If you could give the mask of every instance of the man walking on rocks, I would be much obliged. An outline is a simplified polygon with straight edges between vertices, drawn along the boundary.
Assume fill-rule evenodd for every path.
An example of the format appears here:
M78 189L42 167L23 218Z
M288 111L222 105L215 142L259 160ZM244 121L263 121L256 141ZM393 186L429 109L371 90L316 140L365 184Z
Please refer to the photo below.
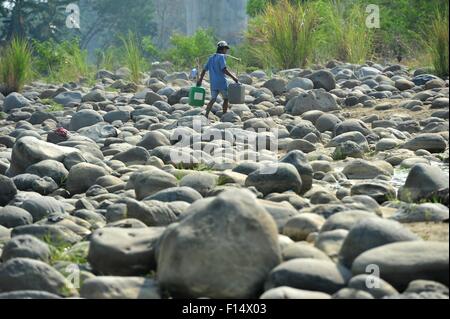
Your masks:
M205 66L197 83L197 86L201 86L206 72L209 72L210 77L211 91L212 97L207 107L205 116L208 118L212 108L216 101L219 94L221 94L224 100L223 105L223 114L227 113L229 105L228 92L228 84L226 79L226 75L230 77L238 84L238 78L228 71L226 61L226 55L230 48L226 41L220 41L217 45L217 50L216 54L212 55L209 59Z

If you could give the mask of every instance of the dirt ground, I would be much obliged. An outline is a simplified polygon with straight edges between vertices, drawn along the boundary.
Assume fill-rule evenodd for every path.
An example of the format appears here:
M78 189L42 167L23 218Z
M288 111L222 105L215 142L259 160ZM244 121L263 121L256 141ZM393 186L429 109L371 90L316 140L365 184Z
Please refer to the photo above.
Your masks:
M438 110L434 109L431 109L426 105L423 106L423 110L421 111L414 112L404 108L400 108L399 105L403 100L380 100L378 104L381 104L386 102L390 102L394 105L391 109L387 110L376 110L372 107L368 108L362 107L344 107L341 112L346 118L360 119L364 117L376 114L383 120L388 120L394 117L410 117L416 120L422 120L431 117L432 114Z
M421 223L404 223L403 225L422 238L426 241L432 241L449 242L449 224L447 223L419 222ZM382 209L384 218L388 218L392 216L396 211L395 209L383 207Z
M445 223L413 223L409 224L403 224L413 232L421 237L427 241L434 241L449 242L449 224Z

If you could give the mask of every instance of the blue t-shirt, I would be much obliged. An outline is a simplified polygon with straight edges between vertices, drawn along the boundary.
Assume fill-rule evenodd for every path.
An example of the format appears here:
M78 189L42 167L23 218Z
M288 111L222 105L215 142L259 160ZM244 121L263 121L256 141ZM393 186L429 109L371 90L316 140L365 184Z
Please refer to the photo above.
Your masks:
M220 91L226 91L228 87L228 84L223 70L227 67L225 55L223 54L215 54L210 57L207 63L204 68L205 70L209 71L211 90L215 91L219 90Z

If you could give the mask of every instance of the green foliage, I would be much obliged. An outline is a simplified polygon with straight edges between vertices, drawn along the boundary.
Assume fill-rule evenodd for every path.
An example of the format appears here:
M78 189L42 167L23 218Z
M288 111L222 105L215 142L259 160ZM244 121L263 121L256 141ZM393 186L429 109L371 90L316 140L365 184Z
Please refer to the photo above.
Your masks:
M428 36L428 45L435 73L440 76L444 77L449 75L449 17L448 6L445 11L442 12L436 11L436 17L431 26Z
M269 2L269 0L249 0L247 4L247 13L249 16L254 17L262 13L268 4Z
M42 104L50 106L46 109L46 112L50 113L55 112L62 111L64 110L64 106L58 103L51 99L45 99L41 100L41 102Z
M137 36L130 31L126 37L122 36L121 38L123 45L125 49L125 63L131 72L130 80L137 84L140 82L142 69L145 64L145 62L142 54L142 50L140 45L137 39Z
M434 19L436 9L445 7L449 0L398 0L394 1L388 0L358 0L354 3L358 3L365 7L370 4L378 5L380 8L380 15L381 29L374 29L374 44L377 55L381 57L387 57L398 56L410 58L418 56L425 48L422 41L423 31L429 27Z
M348 157L341 151L343 150L339 147L336 147L334 153L333 151L332 157L334 161L339 161L344 160Z
M146 36L142 38L142 47L144 51L145 55L154 60L157 59L158 59L161 57L161 53L154 43L153 38L150 36Z
M191 68L199 63L203 63L207 56L215 53L216 49L216 40L211 30L199 29L193 36L186 36L179 34L174 34L171 38L171 48L168 49L164 57L179 67Z
M317 36L316 32L319 27L321 19L314 4L309 3L302 5L293 4L286 0L279 0L276 5L269 4L261 15L251 23L247 37L252 51L255 57L265 64L284 69L302 67L306 65L313 56L317 41Z
M247 13L249 16L254 17L264 12L264 11L270 3L271 4L276 4L278 0L248 0L247 5ZM299 0L291 0L289 1L293 4L298 4L303 2L305 1Z
M7 114L3 112L0 112L0 120L6 119L7 118Z
M9 40L15 37L19 37L35 39L42 41L49 39L60 39L68 36L73 36L75 31L66 28L65 24L67 16L65 10L66 6L74 1L70 0L53 0L49 1L27 0L0 0L0 40L4 39Z
M50 82L69 82L73 81L77 82L83 79L89 79L93 78L93 70L88 61L88 55L87 51L80 48L79 39L74 39L70 41L65 41L58 43L52 40L41 42L35 41L33 45L36 58L38 62L36 68L37 72L43 76Z
M50 254L50 264L54 265L58 262L71 262L69 263L80 265L88 263L87 258L87 252L82 249L79 249L75 251L71 251L71 246L62 244L53 245L49 244L51 256Z
M326 35L327 53L329 57L337 58L342 61L353 63L364 63L367 59L371 58L373 47L373 38L371 30L366 27L366 15L365 8L358 4L346 5L348 4L335 5L331 4L326 6L327 15L322 28L327 30ZM331 30L335 32L328 32Z
M32 52L28 41L18 38L14 38L4 50L0 56L0 86L2 93L6 95L12 92L17 92L21 91L26 82L31 79L33 74L32 67Z
M122 47L110 46L105 49L97 49L95 53L96 59L96 65L98 69L103 69L111 71L114 71L119 68L124 60L124 51Z

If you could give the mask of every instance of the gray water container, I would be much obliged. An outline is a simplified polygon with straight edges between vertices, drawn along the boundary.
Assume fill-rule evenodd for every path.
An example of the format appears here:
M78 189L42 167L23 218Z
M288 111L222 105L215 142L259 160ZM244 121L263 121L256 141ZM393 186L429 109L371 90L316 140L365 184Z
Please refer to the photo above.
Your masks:
M228 88L229 102L231 104L244 104L245 102L245 88L242 84L238 83L231 83Z

